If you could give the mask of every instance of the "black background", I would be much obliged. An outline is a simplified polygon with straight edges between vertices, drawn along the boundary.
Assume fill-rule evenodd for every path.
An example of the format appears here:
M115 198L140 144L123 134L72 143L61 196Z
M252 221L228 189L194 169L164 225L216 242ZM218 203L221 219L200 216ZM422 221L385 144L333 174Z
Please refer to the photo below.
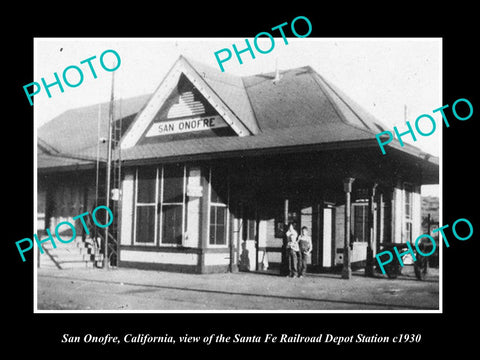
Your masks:
M191 355L198 356L225 351L227 355L268 356L290 349L299 357L315 358L333 350L368 351L371 356L388 356L394 352L406 357L416 356L421 347L431 355L446 348L464 352L475 345L477 302L476 292L479 227L477 183L478 152L476 142L480 108L476 84L480 78L478 72L478 41L473 32L475 23L470 17L476 10L460 3L450 4L448 9L436 8L420 9L405 3L379 8L363 4L355 7L344 4L337 9L331 9L318 2L314 8L310 6L269 5L263 13L245 3L214 5L198 4L196 10L186 5L179 9L152 3L145 5L134 3L111 3L101 13L97 6L85 4L63 9L33 9L12 15L13 19L5 29L3 78L8 80L3 89L3 187L3 276L7 283L2 292L4 314L2 343L19 354L29 349L46 354L78 355L82 353L98 356L120 350L122 354L150 350L158 358L167 356L167 351L172 350L177 354L184 351L202 350ZM308 17L314 27L310 37L443 37L443 104L451 104L459 98L468 98L473 105L474 115L467 121L456 121L447 108L451 126L443 130L443 224L451 224L459 218L467 218L474 224L474 236L465 242L452 239L448 249L444 248L443 267L443 314L348 314L344 313L314 314L33 314L33 261L31 253L22 264L14 242L33 235L33 111L25 97L22 86L33 81L33 37L201 37L208 36L249 38L300 15ZM128 345L60 344L62 333L82 336L93 330L99 334L109 333L121 337L127 333L139 333L204 336L212 333L256 335L289 333L315 336L321 333L347 335L359 333L392 336L402 333L422 333L421 344L388 344L358 344L339 346L324 344L289 344L261 345L269 351L263 355L256 351L259 345L232 344L226 345L181 344L171 345L156 344L141 346Z

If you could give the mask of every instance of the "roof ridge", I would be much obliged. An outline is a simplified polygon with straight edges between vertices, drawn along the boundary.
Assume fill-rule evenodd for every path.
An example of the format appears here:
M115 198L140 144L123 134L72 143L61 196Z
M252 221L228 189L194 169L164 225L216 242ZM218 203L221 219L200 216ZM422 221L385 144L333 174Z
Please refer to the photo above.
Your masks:
M344 98L338 94L338 92L319 74L317 74L320 78L332 92L334 92L337 97L348 107L362 123L365 127L371 130L367 123L363 120L361 116L352 108L348 102L346 102Z
M263 129L261 128L257 118L257 116L253 107L252 104L249 93L247 92L245 84L244 79L245 78L241 77L242 85L243 85L243 89L247 97L248 102L252 113L256 123L258 129L260 133L263 133ZM255 133L254 135L256 135Z
M225 74L220 72L215 68L207 64L199 62L195 60L193 60L183 55L180 55L191 67L195 69L199 76L204 77L198 70L195 65L195 64L199 64L201 66L208 68L208 69L218 73L221 74L225 75ZM240 86L236 86L236 85L231 83L231 82L224 81L220 79L216 79L215 81L217 81L227 85L234 86L240 88ZM230 73L226 75L237 79L242 79L242 76Z
M338 114L340 119L346 124L355 128L363 131L369 133L374 134L370 128L360 116L351 107L330 85L325 79L312 68L312 76L314 80L318 85L322 91L325 95L327 99L334 109L334 111ZM365 129L347 120L344 114L340 110L335 102L332 98L330 94L322 87L324 86L328 87L352 112L361 122L365 127Z
M190 60L183 56L183 58L186 62L200 77L213 93L217 95L220 100L237 118L240 123L254 136L259 129L261 131L256 115L253 108L247 91L245 87L243 78L240 76L231 74L227 75L236 78L241 84L241 86L236 86L233 84L224 82L220 80L216 79L208 79L204 76L202 76L198 69L192 64ZM247 124L242 118L220 94L219 95L210 82L211 81L215 81L220 82L223 84L231 85L242 91L247 98L249 107L249 111L252 115L255 123L253 124L255 128L251 128L251 124ZM222 74L216 69L208 65L201 63L200 66L204 66L208 68L217 73ZM199 62L193 61L195 63Z

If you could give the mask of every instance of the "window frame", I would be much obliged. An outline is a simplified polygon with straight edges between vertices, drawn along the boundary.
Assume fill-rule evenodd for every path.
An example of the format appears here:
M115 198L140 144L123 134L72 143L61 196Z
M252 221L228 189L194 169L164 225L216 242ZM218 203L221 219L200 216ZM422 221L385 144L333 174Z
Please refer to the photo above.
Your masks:
M136 245L153 247L157 246L157 236L156 238L157 224L156 218L157 206L158 184L158 167L155 167L155 202L151 203L138 203L138 172L139 168L137 167L135 170L135 179L134 202L134 212L133 241L133 245ZM153 242L137 242L137 207L147 207L149 206L153 206L155 211L154 232L154 238Z
M365 243L367 243L366 237L368 229L368 202L366 201L358 201L353 203L352 204L352 210L351 223L352 233L353 237L352 242ZM355 241L355 208L361 208L359 207L363 208L363 218L362 216L363 223L362 221L363 227L363 240L359 241Z
M208 217L207 239L206 243L208 248L228 248L229 238L229 226L230 214L228 205L229 201L229 185L227 179L227 198L225 203L211 202L212 190L212 167L209 167L208 182L207 200L208 206L207 219ZM210 228L211 230L211 210L212 206L215 207L225 207L225 244L216 244L218 243L213 244L210 242L211 236L210 238L211 233Z
M404 238L405 242L412 242L413 238L413 205L414 197L413 195L415 190L413 184L406 182L403 185L403 230ZM407 197L409 200L408 204L409 210L409 216L407 216ZM410 225L410 230L408 230L408 225ZM410 234L410 239L408 238L408 234Z
M256 241L257 239L257 219L245 218L243 219L242 220L242 241ZM250 237L250 233L253 229L253 237Z
M186 218L185 214L186 210L186 170L187 166L184 164L182 164L183 170L183 185L182 202L164 202L163 200L164 193L165 165L160 166L162 170L161 183L161 194L159 200L157 197L157 202L160 209L158 213L157 220L156 222L158 222L160 231L157 235L158 246L163 247L183 247L185 240L186 222ZM181 227L182 235L180 243L163 243L163 207L166 206L172 206L170 205L182 206L182 223Z
M186 225L186 171L187 167L186 164L181 164L183 171L183 187L182 202L170 203L163 203L164 187L164 169L165 165L155 166L155 202L147 203L138 203L138 186L139 180L138 175L140 167L135 168L134 202L133 227L133 245L139 246L158 247L179 247L184 246ZM182 222L181 226L182 236L180 243L163 243L163 205L173 205L182 206ZM154 207L155 211L154 222L154 242L137 242L137 224L138 220L137 209L139 207L149 207L147 206Z

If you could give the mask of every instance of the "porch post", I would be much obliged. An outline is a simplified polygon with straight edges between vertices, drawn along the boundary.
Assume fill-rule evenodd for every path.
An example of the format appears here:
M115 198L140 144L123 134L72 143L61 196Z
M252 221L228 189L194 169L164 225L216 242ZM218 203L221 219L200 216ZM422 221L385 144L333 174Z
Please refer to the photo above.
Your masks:
M288 223L289 204L289 200L286 198L284 201L284 222L286 226Z
M374 263L373 252L374 230L373 226L374 222L374 205L376 189L378 184L374 183L372 187L369 190L368 216L367 229L368 229L367 234L367 244L366 261L365 276L372 277L374 276Z
M377 236L377 240L375 248L377 254L380 250L380 243L383 242L384 236L384 221L385 217L384 210L385 212L384 202L383 189L379 192L378 201L378 207L379 211L378 214L378 221L377 230L378 228Z
M351 265L350 261L351 255L350 241L351 225L350 217L351 207L351 194L353 181L356 180L353 178L345 178L343 181L344 186L345 198L345 205L344 228L344 239L343 260L342 279L350 279L352 274L351 269Z
M282 275L287 274L288 276L288 262L286 246L286 238L285 234L287 230L288 222L289 204L289 200L285 196L284 203L284 221L283 230L282 247L280 270L280 274Z

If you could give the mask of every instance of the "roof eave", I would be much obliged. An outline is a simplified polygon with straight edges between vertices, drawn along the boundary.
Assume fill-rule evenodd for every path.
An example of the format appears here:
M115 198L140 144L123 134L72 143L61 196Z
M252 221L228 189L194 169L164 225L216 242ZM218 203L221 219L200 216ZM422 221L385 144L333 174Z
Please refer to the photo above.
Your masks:
M177 155L162 157L154 157L131 159L122 158L122 163L126 166L141 165L148 164L172 162L185 161L208 160L240 157L253 157L274 154L284 154L308 151L335 150L342 150L359 148L372 147L376 145L376 141L369 139L364 139L360 140L353 140L347 141L329 142L317 144L305 144L292 146L272 147L257 148L233 150L229 150L215 153L209 152L191 154Z

